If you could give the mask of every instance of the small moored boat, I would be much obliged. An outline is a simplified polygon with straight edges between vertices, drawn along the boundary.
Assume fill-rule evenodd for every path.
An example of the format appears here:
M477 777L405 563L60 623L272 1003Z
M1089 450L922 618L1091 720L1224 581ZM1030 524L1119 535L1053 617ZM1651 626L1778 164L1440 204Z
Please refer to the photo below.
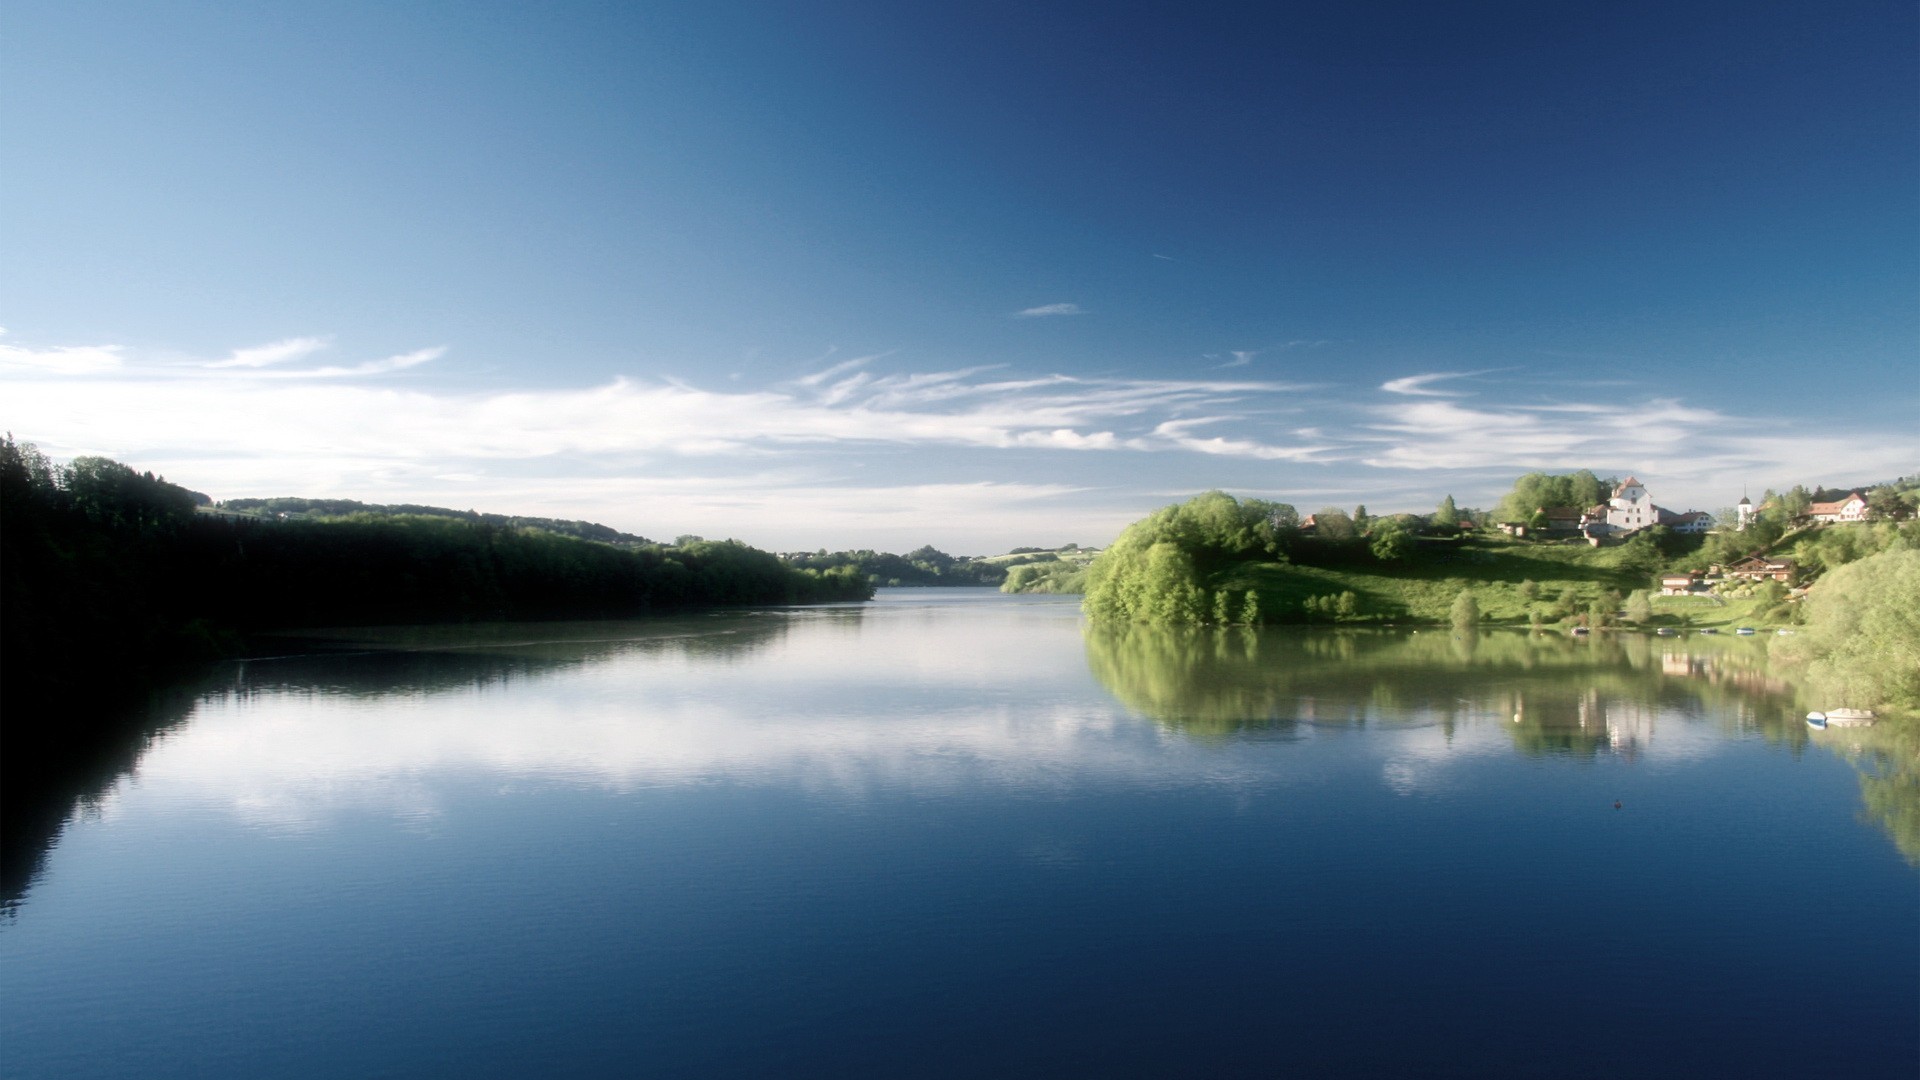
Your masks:
M1813 711L1806 714L1806 722L1809 727L1820 730L1826 729L1827 725L1827 720L1825 714L1819 711Z
M1740 636L1753 636L1756 632L1752 627L1740 627L1734 632Z
M1571 629L1570 633L1575 636L1584 636L1590 633L1589 627L1575 627Z
M1655 632L1657 636L1677 636L1678 631L1669 627L1660 627Z
M1826 725L1833 727L1843 727L1866 726L1874 722L1875 716L1873 711L1847 708L1825 710Z
M1701 635L1713 635L1718 633L1717 628L1707 627L1700 630Z

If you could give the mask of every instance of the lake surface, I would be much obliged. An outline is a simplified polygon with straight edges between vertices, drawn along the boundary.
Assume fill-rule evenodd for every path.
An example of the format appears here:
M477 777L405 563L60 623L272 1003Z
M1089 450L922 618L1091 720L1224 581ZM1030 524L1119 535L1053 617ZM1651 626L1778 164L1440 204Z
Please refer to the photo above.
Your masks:
M1764 640L1530 637L1522 633L1088 630L1073 598L1007 597L975 590L896 590L864 605L614 623L411 629L338 635L337 652L233 664L150 719L157 733L50 838L0 918L0 1076L26 1077L705 1076L1912 1076L1920 1057L1920 780L1914 732L1897 724L1809 735L1795 691L1767 672Z

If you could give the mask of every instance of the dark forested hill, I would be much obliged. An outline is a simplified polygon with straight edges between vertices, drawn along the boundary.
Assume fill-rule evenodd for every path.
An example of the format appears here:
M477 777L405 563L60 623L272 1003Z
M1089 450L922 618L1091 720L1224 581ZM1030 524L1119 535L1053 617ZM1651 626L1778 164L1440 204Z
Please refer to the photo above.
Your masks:
M489 513L415 504L370 504L348 499L315 499L291 497L230 499L220 502L217 508L224 512L277 520L339 518L361 516L444 518L504 528L532 528L551 533L624 546L649 546L655 541L594 522Z
M854 569L808 570L787 566L775 555L729 540L660 545L585 522L561 522L558 530L498 515L358 512L343 516L280 518L197 513L193 492L103 458L81 458L62 469L10 437L0 442L0 688L9 704L139 676L150 665L222 652L246 631L285 627L448 620L615 617L702 606L793 603L868 598L872 587ZM572 525L606 531L618 544L567 533Z

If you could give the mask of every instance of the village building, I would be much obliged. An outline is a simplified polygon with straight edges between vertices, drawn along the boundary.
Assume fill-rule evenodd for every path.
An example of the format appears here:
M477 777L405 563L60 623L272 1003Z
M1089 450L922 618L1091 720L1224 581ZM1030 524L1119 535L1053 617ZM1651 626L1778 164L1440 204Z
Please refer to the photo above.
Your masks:
M1771 580L1785 582L1794 576L1798 568L1794 560L1755 555L1729 565L1724 570L1725 577L1756 581Z
M1850 493L1842 499L1830 502L1816 502L1808 505L1806 513L1814 521L1828 524L1859 522L1867 520L1869 514L1867 500L1858 491Z
M1736 517L1737 521L1736 528L1740 531L1745 531L1752 523L1756 514L1756 510L1748 497L1744 493L1736 509Z
M1617 487L1609 500L1605 523L1612 532L1632 532L1658 523L1658 510L1644 485L1634 477L1630 476Z
M1691 595L1704 588L1704 583L1700 574L1688 572L1677 572L1660 575L1660 595L1669 596L1678 596Z
M1715 521L1710 513L1703 511L1691 511L1681 514L1673 514L1663 511L1663 519L1661 523L1666 525L1675 532L1687 534L1703 534L1711 530Z

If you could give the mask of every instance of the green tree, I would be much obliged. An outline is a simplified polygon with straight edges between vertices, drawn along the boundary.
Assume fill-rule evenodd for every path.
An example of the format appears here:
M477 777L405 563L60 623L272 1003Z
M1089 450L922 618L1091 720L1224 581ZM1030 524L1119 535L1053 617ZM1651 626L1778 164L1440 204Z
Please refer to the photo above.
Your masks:
M1433 525L1449 528L1457 527L1459 522L1459 514L1453 496L1449 494L1443 498L1438 507L1433 518Z
M1616 608L1608 605L1602 600L1595 600L1589 608L1587 624L1594 628L1602 628L1610 625L1614 622Z
M1371 553L1379 560L1392 562L1408 560L1414 553L1418 545L1413 533L1399 523L1390 521L1375 529L1370 546Z
M1873 518L1885 520L1903 520L1911 515L1911 508L1892 486L1884 485L1873 490L1868 497L1868 509Z
M1352 521L1356 533L1363 536L1368 533L1373 520L1363 503L1362 505L1357 505L1352 516Z
M1830 572L1806 598L1806 625L1796 636L1776 639L1771 646L1773 654L1787 664L1803 667L1811 684L1838 704L1869 707L1920 707L1920 602L1920 550L1902 548L1865 558Z
M1344 619L1351 619L1358 616L1358 604L1356 595L1351 591L1342 591L1335 602L1335 613L1337 618Z
M1471 631L1478 624L1480 612L1477 600L1470 589L1464 589L1456 596L1451 609L1451 621L1455 630L1463 633Z
M1250 626L1258 625L1262 622L1258 595L1257 591L1249 590L1245 595L1242 613L1242 622Z
M1359 534L1354 522L1346 512L1334 507L1328 507L1323 509L1314 515L1315 531L1320 538L1327 540L1352 540Z
M1287 539L1273 522L1288 508L1257 500L1239 501L1222 492L1206 492L1188 502L1163 508L1128 527L1087 569L1084 608L1089 616L1099 620L1192 622L1202 620L1209 611L1200 591L1219 588L1225 574L1246 561L1284 559Z
M1574 615L1579 611L1581 600L1578 592L1573 586L1567 586L1559 595L1556 605L1556 613L1564 617Z
M1625 603L1625 621L1640 625L1650 622L1653 616L1650 593L1646 588L1632 591Z
M1524 579L1517 589L1522 600L1530 603L1538 599L1540 591L1539 584L1531 579Z

